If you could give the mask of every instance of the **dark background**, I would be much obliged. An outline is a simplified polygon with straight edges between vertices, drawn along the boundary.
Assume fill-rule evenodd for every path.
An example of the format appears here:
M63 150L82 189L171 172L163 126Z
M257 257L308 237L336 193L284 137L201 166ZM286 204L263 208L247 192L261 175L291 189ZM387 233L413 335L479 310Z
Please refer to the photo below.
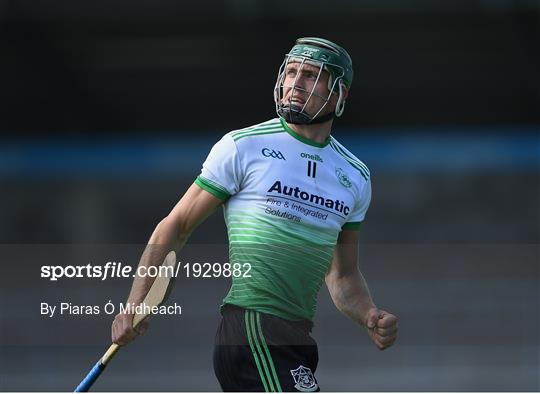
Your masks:
M57 1L3 0L0 4L0 44L2 48L0 70L3 102L0 127L1 131L92 133L98 132L208 131L213 133L254 123L273 115L272 88L282 59L297 37L316 35L335 40L352 54L356 76L347 114L339 124L343 127L493 126L538 125L540 56L538 2L521 0L385 1L284 1L246 0L179 2L169 0Z
M107 347L111 316L46 318L39 315L39 302L65 301L92 304L123 301L129 289L129 281L70 280L53 284L38 277L41 264L101 264L127 248L125 260L133 265L158 220L165 216L195 178L209 149L224 133L275 117L272 90L280 63L298 36L322 36L345 46L354 60L355 78L344 116L335 123L333 135L368 165L372 173L373 199L361 236L361 266L377 303L400 317L400 337L394 348L379 353L361 330L336 311L323 288L313 334L320 344L319 382L325 391L540 391L539 365L540 157L540 6L538 1L261 1L50 1L0 0L0 297L0 391L70 391ZM217 306L228 288L228 281L188 281L178 284L171 298L185 307L182 317L157 317L147 335L121 352L94 389L99 390L161 391L218 391L211 364L212 341L219 317ZM227 242L222 214L215 214L193 234L191 241L202 255L213 245Z

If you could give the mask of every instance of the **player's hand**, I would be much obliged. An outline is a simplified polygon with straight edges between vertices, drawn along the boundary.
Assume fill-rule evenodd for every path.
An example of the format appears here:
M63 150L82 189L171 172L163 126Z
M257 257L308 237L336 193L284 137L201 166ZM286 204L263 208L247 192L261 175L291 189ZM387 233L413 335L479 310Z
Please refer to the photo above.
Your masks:
M395 341L397 337L398 325L397 317L386 311L376 308L372 308L367 312L366 324L369 336L375 344L380 350L384 350L392 345Z
M144 334L148 327L149 323L147 318L143 320L138 324L136 328L132 327L134 315L132 314L118 313L115 318L112 324L111 330L112 342L122 346L127 344L132 341L138 336Z

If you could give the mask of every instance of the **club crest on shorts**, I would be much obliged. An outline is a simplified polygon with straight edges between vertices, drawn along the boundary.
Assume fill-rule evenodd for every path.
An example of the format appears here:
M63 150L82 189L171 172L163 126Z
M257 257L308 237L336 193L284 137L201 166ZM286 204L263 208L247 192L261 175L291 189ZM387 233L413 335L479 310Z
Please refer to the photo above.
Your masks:
M301 365L296 369L290 371L296 383L294 387L298 390L304 392L313 392L317 390L318 386L311 369Z

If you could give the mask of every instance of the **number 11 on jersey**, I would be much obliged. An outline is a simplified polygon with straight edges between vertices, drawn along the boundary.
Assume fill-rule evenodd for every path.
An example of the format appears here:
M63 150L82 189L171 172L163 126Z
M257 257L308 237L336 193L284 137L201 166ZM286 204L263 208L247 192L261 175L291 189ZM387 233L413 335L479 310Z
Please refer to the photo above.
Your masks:
M308 177L311 177L315 178L316 174L316 163L317 162L309 160L311 161L308 161L308 166L307 173Z

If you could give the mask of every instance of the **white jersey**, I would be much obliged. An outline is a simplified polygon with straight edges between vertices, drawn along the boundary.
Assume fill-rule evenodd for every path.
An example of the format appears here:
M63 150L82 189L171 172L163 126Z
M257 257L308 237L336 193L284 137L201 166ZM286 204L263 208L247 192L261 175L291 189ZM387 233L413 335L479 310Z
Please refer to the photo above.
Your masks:
M232 286L224 302L293 320L304 319L313 320L316 304L316 297L328 269L339 232L343 229L358 229L365 216L371 197L371 186L368 168L334 138L330 137L322 144L297 135L283 119L277 118L254 126L228 133L212 148L195 183L215 196L225 201L224 210L230 245L230 263L241 267L242 275L233 278ZM243 275L249 266L249 276Z

